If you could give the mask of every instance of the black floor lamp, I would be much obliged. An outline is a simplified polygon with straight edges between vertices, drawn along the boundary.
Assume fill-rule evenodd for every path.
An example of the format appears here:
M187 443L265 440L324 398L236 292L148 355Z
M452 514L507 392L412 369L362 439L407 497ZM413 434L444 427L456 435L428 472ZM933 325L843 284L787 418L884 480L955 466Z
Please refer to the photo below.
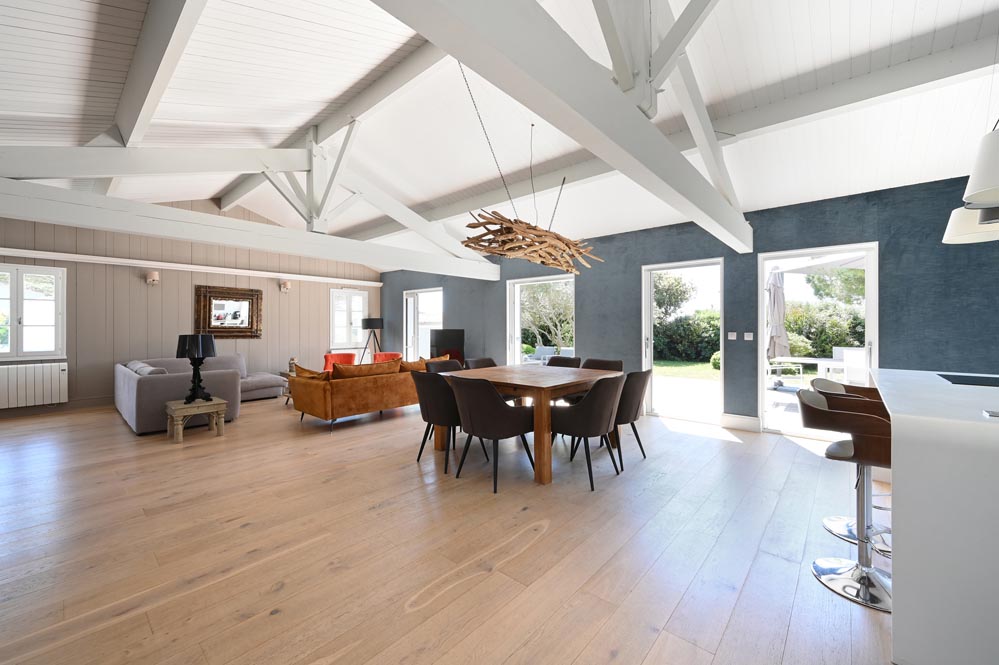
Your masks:
M368 337L364 345L360 359L358 364L362 364L366 353L373 340L374 347L379 353L381 350L380 344L378 339L377 332L383 329L384 325L382 318L365 318L361 320L361 329L369 331Z

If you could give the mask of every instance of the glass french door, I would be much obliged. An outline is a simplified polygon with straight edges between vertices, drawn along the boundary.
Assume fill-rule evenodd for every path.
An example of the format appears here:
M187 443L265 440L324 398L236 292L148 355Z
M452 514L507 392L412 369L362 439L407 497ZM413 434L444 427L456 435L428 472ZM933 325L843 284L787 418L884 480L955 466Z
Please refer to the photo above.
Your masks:
M431 358L430 343L430 330L443 328L443 288L405 291L403 296L404 300L404 358L408 361L414 361L422 357Z

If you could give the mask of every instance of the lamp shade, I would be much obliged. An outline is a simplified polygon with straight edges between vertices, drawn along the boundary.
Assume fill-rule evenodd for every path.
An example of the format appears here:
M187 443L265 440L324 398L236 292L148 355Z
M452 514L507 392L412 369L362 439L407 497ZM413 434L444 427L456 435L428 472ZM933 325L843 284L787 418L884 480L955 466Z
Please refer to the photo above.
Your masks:
M365 318L361 320L361 329L366 330L382 330L384 326L382 318Z
M964 200L969 208L978 209L999 206L999 129L984 136L981 141L974 166L971 172L964 196Z
M952 211L943 239L944 244L966 244L993 241L999 240L999 226L994 222L999 221L999 209L994 208L981 210L959 208Z
M179 335L176 357L193 359L200 358L216 357L214 340L214 336L210 334L187 334L183 335Z

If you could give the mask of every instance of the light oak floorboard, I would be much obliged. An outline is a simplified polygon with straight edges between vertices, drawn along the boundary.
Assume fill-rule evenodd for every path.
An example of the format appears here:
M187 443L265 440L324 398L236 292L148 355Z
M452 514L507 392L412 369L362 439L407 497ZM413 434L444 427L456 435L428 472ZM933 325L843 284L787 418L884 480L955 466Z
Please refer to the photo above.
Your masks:
M0 663L96 665L283 665L529 663L716 665L747 663L888 664L891 618L843 602L813 580L808 566L816 556L854 556L850 547L823 532L820 518L853 510L853 467L817 456L786 438L652 418L638 423L650 458L643 461L627 440L628 469L617 477L604 451L593 448L595 492L590 492L583 461L570 462L567 442L553 442L553 484L539 487L518 441L503 441L499 453L499 494L492 495L491 467L473 445L460 480L443 473L443 453L428 450L419 465L415 459L424 425L414 407L345 420L333 429L274 400L243 404L240 417L217 439L204 428L189 429L181 446L169 442L165 433L136 437L111 408L4 419L0 452Z

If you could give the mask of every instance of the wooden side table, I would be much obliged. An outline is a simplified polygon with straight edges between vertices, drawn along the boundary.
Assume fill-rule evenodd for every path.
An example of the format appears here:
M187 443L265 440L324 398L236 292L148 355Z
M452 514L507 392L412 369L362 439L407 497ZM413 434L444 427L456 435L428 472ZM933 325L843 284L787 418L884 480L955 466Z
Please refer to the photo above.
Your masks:
M209 419L209 431L213 431L217 437L224 436L224 421L227 404L226 399L214 398L210 401L196 401L187 405L183 400L168 401L166 405L167 423L167 432L173 439L174 443L182 443L184 424L192 417L198 415L207 415Z
M295 372L287 371L280 371L279 375L286 379L292 378L296 376ZM290 383L285 387L285 392L286 400L285 405L288 405L291 398Z

